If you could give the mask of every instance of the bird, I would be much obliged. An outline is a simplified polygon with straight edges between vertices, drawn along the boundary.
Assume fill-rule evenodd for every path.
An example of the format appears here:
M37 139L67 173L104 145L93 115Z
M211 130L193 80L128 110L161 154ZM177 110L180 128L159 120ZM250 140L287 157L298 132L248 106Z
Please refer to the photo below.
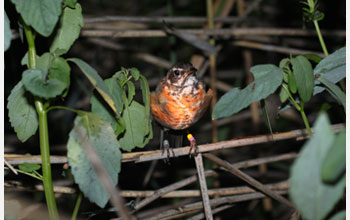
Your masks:
M155 91L150 94L151 111L154 119L162 126L160 138L160 144L163 154L166 148L169 160L169 145L167 141L163 143L164 131L172 130L179 131L187 129L197 122L203 115L207 109L211 101L212 95L212 90L210 89L206 92L204 83L197 78L197 69L190 63L181 62L176 64L169 69L166 75L157 86ZM196 156L198 148L192 135L190 134L187 136L191 143L191 147L189 152L190 156L192 150Z

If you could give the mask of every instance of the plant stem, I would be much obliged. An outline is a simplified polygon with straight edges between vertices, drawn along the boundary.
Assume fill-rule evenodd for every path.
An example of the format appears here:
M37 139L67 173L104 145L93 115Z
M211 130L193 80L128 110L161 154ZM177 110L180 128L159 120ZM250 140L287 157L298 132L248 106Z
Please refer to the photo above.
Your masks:
M304 103L305 102L301 101L300 106L300 112L306 128L309 136L310 138L312 135L312 134L310 126L308 120L304 111Z
M77 198L75 206L73 212L71 219L72 220L76 220L77 215L79 210L83 195L81 191L80 191Z
M319 40L322 48L325 55L326 56L328 56L328 51L327 49L324 41L319 27L318 22L319 21L315 20L313 22L317 33L318 35Z
M49 112L49 111L57 109L66 110L73 112L74 112L79 115L83 115L87 113L87 112L80 110L75 109L64 106L51 106L45 110L48 112Z
M55 220L59 219L56 203L53 190L51 171L50 157L49 138L48 134L47 113L46 109L41 99L35 96L35 105L39 120L39 128L40 148L42 163L42 171L43 175L42 179L45 193L46 201L50 217L50 219ZM22 20L27 41L28 45L28 63L30 69L36 69L36 50L34 41L35 37L30 27Z

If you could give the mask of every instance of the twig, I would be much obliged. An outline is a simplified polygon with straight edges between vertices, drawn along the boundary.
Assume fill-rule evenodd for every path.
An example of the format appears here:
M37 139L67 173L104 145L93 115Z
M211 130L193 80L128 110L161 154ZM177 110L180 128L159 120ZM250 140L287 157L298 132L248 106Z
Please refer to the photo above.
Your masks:
M315 31L298 29L279 28L237 28L233 29L229 28L224 28L220 29L177 29L181 32L197 35L214 36L236 36L234 37L249 35L282 36L316 36L317 34ZM82 30L81 36L86 37L104 37L121 38L125 38L132 37L130 38L139 37L166 37L167 35L164 30L117 30L113 31L107 30ZM345 31L341 30L333 30L331 31L324 31L323 34L325 36L334 36L345 37L346 35Z
M155 200L168 193L172 191L174 191L185 186L195 182L197 180L197 176L195 175L192 176L187 178L169 185L158 190L154 192L151 196L146 198L135 205L134 210L136 210L136 211L142 208ZM205 172L206 177L207 176L211 176L215 174L215 172L213 171L209 171Z
M224 205L222 206L212 210L212 213L215 214L227 209L232 207L234 205ZM187 220L198 220L206 218L204 217L206 216L202 213L201 213L199 214L198 214L194 216L193 216Z
M7 167L16 175L18 175L18 173L14 167L5 159L7 158L4 158L4 162Z
M205 176L203 162L202 155L203 154L199 153L194 157L197 170L198 177L200 185L200 188L204 210L206 218L207 219L212 220L213 218L213 216L211 208L210 203L207 186Z
M293 48L289 48L278 46L267 44L264 43L264 44L256 42L248 41L235 41L234 40L233 45L238 46L256 49L267 51L270 51L285 54L297 54L295 55L302 54L306 54L310 53L315 54L321 57L324 57L324 54L319 52L313 51L304 50L300 49Z
M110 196L110 200L115 209L117 214L126 220L131 220L136 219L129 212L126 206L125 205L124 199L120 196L120 194L119 190L117 186L114 186L114 184L111 178L105 168L100 158L94 150L90 144L85 138L81 129L77 128L76 131L78 135L78 136L81 140L82 145L86 155L95 171L98 176L101 183Z
M212 207L214 207L225 204L229 204L246 201L257 199L265 198L266 197L264 194L256 192L257 193L252 193L241 195L232 196L224 197L219 198L210 200L210 203ZM193 212L193 211L202 209L202 202L195 202L175 209L171 209L158 214L158 215L153 216L148 218L144 218L143 220L153 220L164 219L175 215L180 213ZM286 191L275 191L276 193L281 194L285 194L288 192Z
M241 171L237 168L233 166L229 163L225 161L210 153L206 154L204 154L205 157L209 159L228 170L228 171L241 179L245 181L249 184L258 189L267 195L294 209L295 209L295 206L288 200L276 193L259 182L253 178Z
M217 150L240 147L249 146L270 142L272 141L270 133L266 135L259 135L251 137L244 137L232 139L227 141L223 141L211 144L198 145L199 151L203 153ZM160 150L153 150L151 151L147 151L131 153L124 153L122 156L122 162L144 162L153 160L157 160L166 158L166 154L164 156ZM20 164L26 162L40 164L41 162L40 156L31 156L11 154L5 154L5 157L11 165ZM305 129L299 129L286 132L278 133L274 133L274 142L290 139L296 139L308 137ZM190 147L174 148L175 157L187 155ZM68 159L64 156L51 156L51 162L57 164L62 163L67 163ZM331 126L334 132L339 132L343 127L344 129L344 124L336 124Z
M167 23L186 23L184 24L194 23L205 24L207 21L206 17L180 16L182 17L176 16L178 17L158 17L128 16L104 16L102 17L88 17L84 18L84 23L87 24L91 23L112 22L120 21L129 22L150 23L161 23L164 21ZM233 23L243 20L239 17L230 16L228 17L215 17L214 20L215 22L226 23Z

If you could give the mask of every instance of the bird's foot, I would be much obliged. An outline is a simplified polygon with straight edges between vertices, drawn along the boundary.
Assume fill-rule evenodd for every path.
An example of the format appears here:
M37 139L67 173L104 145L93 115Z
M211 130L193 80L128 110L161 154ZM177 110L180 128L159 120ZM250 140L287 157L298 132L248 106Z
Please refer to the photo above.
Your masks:
M175 156L175 154L172 148L171 148L168 140L164 139L163 144L161 146L162 154L163 156L166 151L167 156L164 160L165 163L169 163L171 154L172 154L174 158Z

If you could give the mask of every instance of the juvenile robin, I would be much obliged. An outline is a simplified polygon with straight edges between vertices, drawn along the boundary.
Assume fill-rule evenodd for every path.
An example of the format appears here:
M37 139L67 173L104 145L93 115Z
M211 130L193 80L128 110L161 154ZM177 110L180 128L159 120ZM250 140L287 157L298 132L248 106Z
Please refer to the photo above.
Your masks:
M197 69L190 63L178 63L171 68L167 73L165 77L158 85L155 91L151 93L151 109L155 120L166 129L179 130L183 130L188 128L198 121L202 117L209 105L212 95L212 90L210 89L206 92L203 83L196 76ZM189 154L193 150L196 155L197 151L197 145L195 144L195 140L189 133L188 138L191 143L191 148ZM168 154L169 157L169 146L163 146L164 130L161 130L161 139L160 144L162 149L167 148Z

